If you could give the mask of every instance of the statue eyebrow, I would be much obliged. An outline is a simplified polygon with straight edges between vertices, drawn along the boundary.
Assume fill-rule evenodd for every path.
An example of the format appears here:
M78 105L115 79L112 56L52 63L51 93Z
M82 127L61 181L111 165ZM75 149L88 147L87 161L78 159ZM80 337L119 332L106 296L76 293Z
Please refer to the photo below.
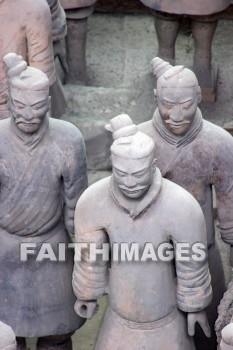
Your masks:
M190 102L194 99L193 98L189 98L180 102L179 103L179 104L183 104L189 102ZM174 104L178 102L175 102L169 101L163 98L163 101L166 103Z
M48 99L44 99L44 100L39 101L31 105L33 107L38 105L43 104L48 101L46 100Z
M143 168L131 174L134 175L135 175L145 171L146 169L147 168ZM120 172L124 173L126 172L122 170L117 168L116 166L115 168L116 170Z
M16 99L12 98L13 101L19 104L24 105L25 105L23 102L19 101Z
M137 172L132 173L132 175L136 175L137 174L142 173L147 170L146 168L142 168L142 169L137 171Z

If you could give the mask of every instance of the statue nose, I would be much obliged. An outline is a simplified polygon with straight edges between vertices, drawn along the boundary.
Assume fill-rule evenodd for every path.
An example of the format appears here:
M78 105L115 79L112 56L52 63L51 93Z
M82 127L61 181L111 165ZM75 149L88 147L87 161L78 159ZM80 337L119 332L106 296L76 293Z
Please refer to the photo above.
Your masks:
M181 109L179 105L175 105L177 106L174 106L171 112L170 117L174 122L181 122L183 119L183 114Z
M29 106L28 109L27 107L24 114L24 118L27 120L29 120L33 119L34 115L33 116L33 112Z
M132 178L134 177L128 176L124 179L124 185L128 187L135 187L136 185L136 181Z

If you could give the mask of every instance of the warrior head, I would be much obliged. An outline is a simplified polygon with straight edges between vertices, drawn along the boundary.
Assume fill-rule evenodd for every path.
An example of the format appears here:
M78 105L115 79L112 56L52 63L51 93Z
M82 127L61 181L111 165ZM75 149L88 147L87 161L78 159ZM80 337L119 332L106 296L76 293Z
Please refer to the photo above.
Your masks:
M0 350L16 350L17 345L16 344L16 338L14 333L11 327L7 325L2 322L0 322Z
M2 58L6 66L8 78L9 78L9 106L15 123L19 129L25 133L31 134L39 129L50 107L49 86L49 81L46 75L38 69L28 66L21 56L14 53L9 53Z
M137 199L144 195L148 188L150 187L155 169L154 152L154 142L150 137L141 132L139 132L137 127L128 115L124 114L114 117L106 127L106 129L112 132L114 141L111 147L111 155L113 170L113 175L118 186L121 191L125 196L133 199Z
M157 88L154 92L160 114L167 129L177 135L182 135L189 129L196 114L197 107L201 100L201 90L198 84L197 78L193 72L183 66L172 66L168 63L157 57L152 60L152 70L157 79Z

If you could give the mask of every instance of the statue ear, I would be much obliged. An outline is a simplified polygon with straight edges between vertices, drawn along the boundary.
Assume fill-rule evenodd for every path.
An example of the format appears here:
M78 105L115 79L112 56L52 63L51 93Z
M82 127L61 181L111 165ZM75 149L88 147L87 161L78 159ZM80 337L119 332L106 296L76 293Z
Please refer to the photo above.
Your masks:
M152 90L154 91L154 96L156 103L157 101L157 89Z
M198 97L197 95L198 99L198 105L200 103L202 99L202 95L200 86L198 86L197 93Z
M156 168L156 163L157 159L155 157L152 163L152 168L155 172Z

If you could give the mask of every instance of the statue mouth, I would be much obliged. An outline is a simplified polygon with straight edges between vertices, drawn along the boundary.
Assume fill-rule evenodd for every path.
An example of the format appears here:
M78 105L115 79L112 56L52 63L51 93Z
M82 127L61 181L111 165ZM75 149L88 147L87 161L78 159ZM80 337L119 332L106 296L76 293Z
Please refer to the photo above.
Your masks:
M172 128L180 128L188 124L190 124L190 122L188 121L183 121L179 123L180 122L173 122L169 120L165 121L167 123L165 124L169 124Z
M32 127L40 125L38 123L24 122L20 121L22 122L17 123L25 127Z
M177 124L179 125L175 124L170 124L171 127L177 129L181 128L186 125L185 123L183 124Z
M131 190L123 188L121 188L122 191L127 193L130 194L135 194L145 189L147 187L143 188L140 188L135 190Z

